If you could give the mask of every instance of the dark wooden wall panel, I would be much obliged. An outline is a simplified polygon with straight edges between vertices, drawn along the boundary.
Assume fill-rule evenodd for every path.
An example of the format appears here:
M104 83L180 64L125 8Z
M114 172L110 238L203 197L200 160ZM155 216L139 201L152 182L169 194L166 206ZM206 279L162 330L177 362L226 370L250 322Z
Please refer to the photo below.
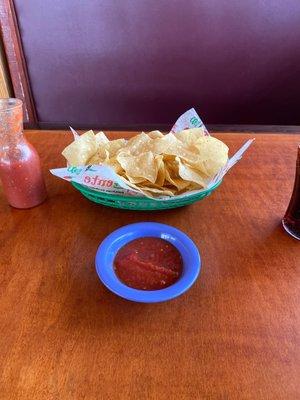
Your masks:
M1 33L3 38L5 51L9 67L10 75L13 86L15 96L23 101L24 105L24 122L29 127L35 127L37 124L37 119L27 71L27 69L22 47L22 44L19 32L18 25L13 2L10 0L0 0L0 13Z

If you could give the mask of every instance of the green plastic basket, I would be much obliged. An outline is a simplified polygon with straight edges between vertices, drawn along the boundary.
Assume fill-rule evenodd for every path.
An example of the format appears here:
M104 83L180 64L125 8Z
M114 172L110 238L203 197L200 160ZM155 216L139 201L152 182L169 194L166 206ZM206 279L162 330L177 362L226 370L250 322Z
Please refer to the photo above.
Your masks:
M75 182L71 182L73 186L82 193L85 197L94 202L106 206L120 209L137 210L159 210L176 208L188 205L203 199L208 196L220 185L221 180L209 189L199 193L183 198L176 199L176 196L167 200L156 201L145 197L141 197L123 196L114 194L102 193Z

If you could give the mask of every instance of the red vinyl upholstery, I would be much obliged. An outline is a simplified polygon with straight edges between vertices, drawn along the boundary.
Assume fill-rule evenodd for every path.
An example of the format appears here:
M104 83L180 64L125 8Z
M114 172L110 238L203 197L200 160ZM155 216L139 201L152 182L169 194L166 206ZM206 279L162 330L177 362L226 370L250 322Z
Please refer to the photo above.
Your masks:
M204 121L211 124L300 124L300 0L125 0L120 1L104 0L14 0L21 36L38 117L43 126L64 125L125 128L127 127L172 124L179 115L191 106L195 107Z

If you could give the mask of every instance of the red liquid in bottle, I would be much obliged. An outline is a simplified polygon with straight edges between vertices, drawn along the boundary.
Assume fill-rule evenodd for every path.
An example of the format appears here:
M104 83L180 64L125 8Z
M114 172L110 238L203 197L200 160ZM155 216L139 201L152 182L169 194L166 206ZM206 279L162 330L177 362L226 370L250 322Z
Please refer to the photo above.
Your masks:
M294 187L291 199L287 210L282 222L285 230L296 239L300 240L300 145L298 148L298 155L296 165L296 173Z
M30 208L39 204L45 200L46 196L46 190L42 175L40 161L39 157L34 148L23 138L22 143L18 144L19 152L19 159L8 161L0 160L0 178L2 182L3 191L10 205L16 208Z
M2 183L3 191L10 205L17 208L31 208L43 202L46 197L46 190L42 174L39 156L33 146L24 137L22 128L23 126L22 102L17 99L0 99L0 178Z

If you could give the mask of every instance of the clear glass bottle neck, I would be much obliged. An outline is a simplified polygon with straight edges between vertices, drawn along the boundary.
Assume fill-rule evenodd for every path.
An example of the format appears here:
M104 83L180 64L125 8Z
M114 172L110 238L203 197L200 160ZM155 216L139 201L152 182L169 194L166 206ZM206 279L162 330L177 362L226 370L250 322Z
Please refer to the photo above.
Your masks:
M9 147L14 146L21 142L24 138L23 133L23 122L22 107L17 107L6 110L0 110L0 145L3 149L3 147Z

